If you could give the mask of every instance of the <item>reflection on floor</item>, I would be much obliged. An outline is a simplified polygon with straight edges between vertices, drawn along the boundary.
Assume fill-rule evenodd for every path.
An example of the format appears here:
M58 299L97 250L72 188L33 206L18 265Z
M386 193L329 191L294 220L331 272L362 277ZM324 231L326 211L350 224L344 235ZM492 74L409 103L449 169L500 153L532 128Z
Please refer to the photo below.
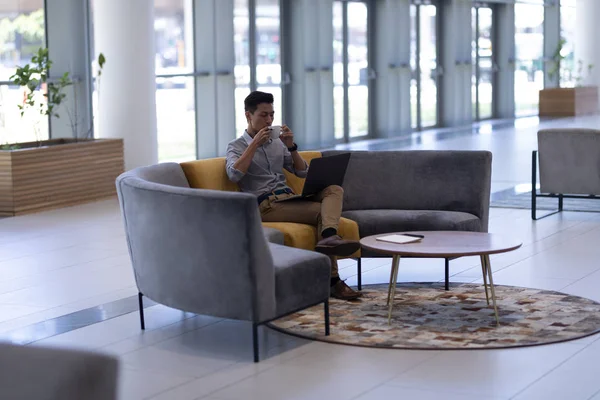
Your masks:
M147 303L145 332L140 332L136 304L136 287L130 264L117 202L112 200L20 217L0 219L0 339L42 345L92 349L118 355L121 361L121 399L324 399L436 398L463 399L600 399L600 382L597 378L597 361L600 356L600 337L596 336L561 344L509 350L468 351L413 351L368 349L304 341L261 327L262 361L255 366L251 356L251 327L247 323L195 315ZM490 231L519 238L525 244L519 250L490 258L496 283L563 291L600 301L600 247L600 213L565 212L533 223L529 210L491 208ZM499 191L529 182L531 151L536 148L536 131L541 127L598 127L598 116L548 121L519 120L515 123L480 124L476 129L440 130L406 138L356 143L339 147L373 149L488 149L494 153L492 192ZM443 260L409 260L401 266L399 281L438 281L443 279ZM479 259L465 258L450 263L452 282L480 282ZM370 259L363 261L363 283L385 282L389 277L390 259ZM351 285L357 281L354 261L343 260L340 273Z

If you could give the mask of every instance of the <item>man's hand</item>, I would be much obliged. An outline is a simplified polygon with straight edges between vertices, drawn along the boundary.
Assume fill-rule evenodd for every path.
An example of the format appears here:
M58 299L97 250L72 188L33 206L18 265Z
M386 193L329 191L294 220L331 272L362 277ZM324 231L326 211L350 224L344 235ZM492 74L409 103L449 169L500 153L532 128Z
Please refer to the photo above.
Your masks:
M270 140L270 130L268 126L263 128L254 136L252 144L256 144L256 147L259 147L263 145Z
M294 135L287 125L282 125L281 130L280 138L284 145L289 148L293 146L294 142Z

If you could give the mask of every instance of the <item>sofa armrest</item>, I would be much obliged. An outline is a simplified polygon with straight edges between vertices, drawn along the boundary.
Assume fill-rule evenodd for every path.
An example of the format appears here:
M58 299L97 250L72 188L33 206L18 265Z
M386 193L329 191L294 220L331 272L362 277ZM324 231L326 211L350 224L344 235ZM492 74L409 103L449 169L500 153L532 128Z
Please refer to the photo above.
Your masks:
M175 187L148 182L126 173L116 180L125 226L130 254L138 287L144 295L162 304L187 311L227 318L251 320L260 320L275 313L274 276L272 259L261 226L255 196L242 193Z

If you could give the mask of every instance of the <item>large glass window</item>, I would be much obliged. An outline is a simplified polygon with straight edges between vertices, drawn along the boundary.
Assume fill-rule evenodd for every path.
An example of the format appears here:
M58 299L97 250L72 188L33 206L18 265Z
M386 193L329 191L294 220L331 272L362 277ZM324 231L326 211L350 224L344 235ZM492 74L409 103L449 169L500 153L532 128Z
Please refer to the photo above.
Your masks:
M418 3L410 5L411 28L410 37L411 71L412 69L411 88L411 127L417 129L425 127L431 127L437 125L438 115L438 78L441 73L441 69L437 59L437 8L435 4L424 4Z
M583 65L579 65L576 61L574 55L575 34L576 14L576 0L561 0L560 6L560 22L562 45L559 54L563 57L560 63L560 87L572 87L576 85L583 74L587 72Z
M488 119L493 117L493 107L494 75L497 70L493 52L494 51L492 34L493 18L493 9L488 6L477 6L472 8L472 87L473 118L476 120Z
M515 112L516 116L535 115L538 111L539 92L544 86L544 60L543 56L544 40L543 34L544 12L544 6L532 4L515 4L515 28L516 58L514 87L515 99Z
M282 105L281 100L282 96L281 87L281 66L280 43L280 17L279 0L256 0L256 72L257 90L268 92L273 94L274 98L274 105L275 113L273 125L281 125Z
M155 28L156 50L155 60L156 70L156 97L157 129L159 161L188 161L196 158L195 98L194 93L194 77L184 76L194 71L193 50L193 31L192 0L155 0Z
M255 0L255 20L250 22L249 0L234 0L234 36L235 58L235 113L237 136L242 134L247 125L244 110L244 98L254 89L273 94L275 114L273 124L282 125L281 55L280 50L280 13L279 0ZM251 25L255 31L252 43L250 38ZM256 50L255 54L251 54L252 49ZM253 67L256 73L252 74Z
M237 136L241 136L247 124L244 111L244 99L250 92L251 75L250 58L249 21L249 9L248 0L235 0L234 7L234 41L235 63L234 71L235 79L235 112L236 130Z
M346 2L336 1L333 5L333 43L334 65L333 75L334 85L334 122L336 139L348 140L368 135L369 111L369 81L373 76L368 64L368 45L367 40L368 8L365 2Z
M45 47L44 0L3 0L0 10L0 144L41 140L48 139L48 118L35 110L28 110L22 118L18 105L22 104L26 91L20 87L8 85L10 77L14 74L16 67L30 62L32 56L41 47ZM43 101L44 97L42 91L36 91L37 100Z
M334 122L335 138L340 140L344 138L344 89L345 85L344 80L344 48L343 31L344 27L343 18L343 8L342 3L336 1L333 5L333 59L334 65L333 71L334 89Z

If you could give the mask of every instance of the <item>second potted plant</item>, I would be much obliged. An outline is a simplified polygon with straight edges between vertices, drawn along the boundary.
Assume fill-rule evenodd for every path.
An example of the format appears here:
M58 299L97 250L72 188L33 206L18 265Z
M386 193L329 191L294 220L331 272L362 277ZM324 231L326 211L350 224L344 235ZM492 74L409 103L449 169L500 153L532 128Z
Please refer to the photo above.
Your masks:
M553 55L547 65L548 71L548 75L552 80L558 76L559 87L547 88L540 90L539 95L539 117L566 117L596 113L598 110L598 86L582 85L584 78L589 75L594 67L593 64L584 65L583 60L578 60L577 65L577 70L570 84L573 87L561 87L562 82L560 78L561 64L565 61L566 57L563 51L567 40L561 39Z

